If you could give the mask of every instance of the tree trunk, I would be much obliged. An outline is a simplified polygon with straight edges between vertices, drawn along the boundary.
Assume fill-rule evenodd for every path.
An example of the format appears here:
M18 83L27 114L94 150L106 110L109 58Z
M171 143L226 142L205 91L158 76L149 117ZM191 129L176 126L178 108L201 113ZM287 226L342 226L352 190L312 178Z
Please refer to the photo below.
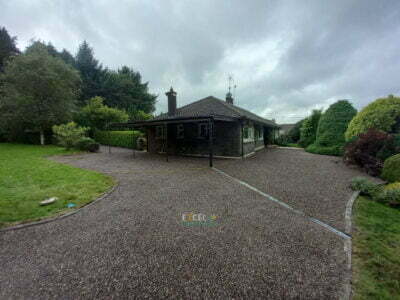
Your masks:
M40 130L40 144L43 145L45 144L45 140L44 131L42 130Z

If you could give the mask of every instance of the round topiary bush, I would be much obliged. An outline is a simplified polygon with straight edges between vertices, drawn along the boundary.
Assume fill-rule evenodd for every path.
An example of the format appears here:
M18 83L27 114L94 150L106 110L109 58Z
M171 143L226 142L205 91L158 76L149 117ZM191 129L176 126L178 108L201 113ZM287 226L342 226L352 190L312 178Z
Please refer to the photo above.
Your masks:
M321 117L318 126L315 143L307 148L310 152L322 154L337 155L342 155L345 139L344 135L349 123L357 113L357 110L346 100L340 100L330 106L327 110Z
M355 116L351 121L345 134L346 140L349 140L353 137L365 132L369 129L372 128L390 133L399 132L400 128L400 98L390 95L386 98L381 98L376 100L368 105Z
M397 154L385 160L384 165L382 172L382 178L390 182L395 182L400 181L400 154Z

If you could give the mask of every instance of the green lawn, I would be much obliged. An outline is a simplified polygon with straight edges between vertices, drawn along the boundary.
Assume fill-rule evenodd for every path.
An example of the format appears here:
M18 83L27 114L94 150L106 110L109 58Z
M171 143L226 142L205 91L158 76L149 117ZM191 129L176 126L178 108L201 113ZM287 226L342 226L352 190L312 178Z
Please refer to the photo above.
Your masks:
M78 207L85 205L109 189L114 183L112 178L96 172L77 168L65 165L48 160L45 156L70 154L72 153L55 146L45 146L10 144L0 144L0 228L14 223L35 220L54 215L66 210L72 210L65 207L69 203L74 203ZM45 206L40 206L39 202L49 197L59 197L55 203Z
M355 293L354 299L400 299L400 210L375 202L365 197L359 197L356 203L355 210L355 233L353 239L353 281Z

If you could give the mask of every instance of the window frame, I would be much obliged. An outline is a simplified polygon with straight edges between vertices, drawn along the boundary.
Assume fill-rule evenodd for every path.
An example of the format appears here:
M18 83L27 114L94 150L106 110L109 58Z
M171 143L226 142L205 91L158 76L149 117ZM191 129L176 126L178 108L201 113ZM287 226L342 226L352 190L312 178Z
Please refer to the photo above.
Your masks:
M176 129L176 135L177 139L184 139L185 136L184 131L184 124L177 124Z
M157 127L156 125L156 129L155 138L158 139L165 139L166 133L165 135L166 131L165 133L166 129L166 127L162 125L158 125Z
M209 124L207 123L198 123L198 138L201 139L205 139L209 137ZM206 128L205 129L205 134L203 137L202 132L202 127Z

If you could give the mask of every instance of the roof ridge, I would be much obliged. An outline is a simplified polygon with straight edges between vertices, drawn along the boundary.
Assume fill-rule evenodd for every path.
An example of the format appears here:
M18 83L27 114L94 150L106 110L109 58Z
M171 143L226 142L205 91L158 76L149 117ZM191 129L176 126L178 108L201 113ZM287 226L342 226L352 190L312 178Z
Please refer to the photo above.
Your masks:
M208 96L204 98L202 98L193 102L187 104L176 109L179 110L186 107L191 105L195 103L198 103L202 101L207 100L210 98L216 98L212 96Z

